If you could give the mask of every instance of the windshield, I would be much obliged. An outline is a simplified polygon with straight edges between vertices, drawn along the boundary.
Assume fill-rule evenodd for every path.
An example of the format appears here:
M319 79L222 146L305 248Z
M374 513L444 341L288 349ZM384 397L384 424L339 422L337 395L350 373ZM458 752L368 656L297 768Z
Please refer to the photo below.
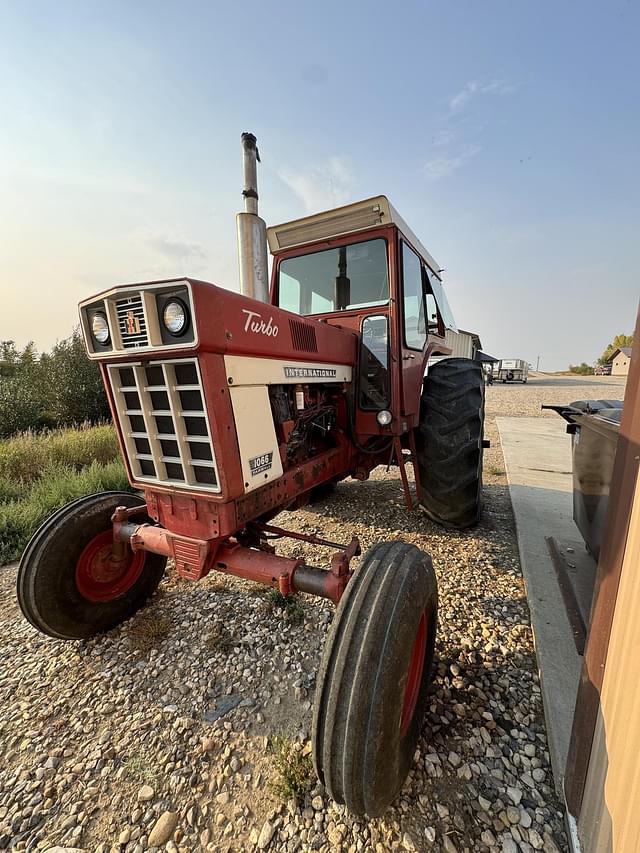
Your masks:
M280 262L278 280L278 305L284 309L304 315L339 311L385 305L389 299L389 288L386 243L382 238L324 250L286 259Z
M429 272L429 279L432 291L441 314L445 328L458 332L457 326L441 281L438 278L430 269Z

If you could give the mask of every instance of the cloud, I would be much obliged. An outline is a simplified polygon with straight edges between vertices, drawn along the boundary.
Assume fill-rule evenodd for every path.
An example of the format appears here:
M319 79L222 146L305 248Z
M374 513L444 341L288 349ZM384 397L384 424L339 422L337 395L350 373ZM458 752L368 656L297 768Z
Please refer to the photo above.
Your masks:
M446 155L438 155L427 161L424 165L424 173L428 180L437 180L448 176L464 166L481 151L481 146L477 145L468 145L456 154Z
M483 82L476 80L472 80L467 82L463 88L449 99L449 114L453 115L462 111L472 99L478 95L506 95L511 94L516 91L517 87L513 84L502 80L494 80L487 82Z
M182 262L205 259L206 254L203 248L200 244L165 235L158 235L149 238L147 242L154 249L170 261L178 261Z
M345 203L350 198L353 184L353 177L345 157L331 157L325 164L311 168L307 171L295 173L287 170L280 170L279 175L284 182L300 199L308 212L315 212L335 207Z

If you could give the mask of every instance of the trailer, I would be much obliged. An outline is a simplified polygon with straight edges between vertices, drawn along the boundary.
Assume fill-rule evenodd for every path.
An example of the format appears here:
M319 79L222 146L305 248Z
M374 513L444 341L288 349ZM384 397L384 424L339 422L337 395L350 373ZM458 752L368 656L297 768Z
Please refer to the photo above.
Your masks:
M520 359L502 359L499 364L496 378L504 383L518 381L526 384L528 377L528 361Z

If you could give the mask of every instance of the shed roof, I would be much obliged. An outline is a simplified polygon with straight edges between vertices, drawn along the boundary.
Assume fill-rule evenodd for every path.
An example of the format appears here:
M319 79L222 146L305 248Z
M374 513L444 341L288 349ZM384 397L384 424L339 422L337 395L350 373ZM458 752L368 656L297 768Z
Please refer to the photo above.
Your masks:
M621 347L616 349L612 355L610 360L613 361L614 358L620 353L630 358L632 354L632 347Z
M501 360L479 350L475 353L475 360L484 363L497 363Z

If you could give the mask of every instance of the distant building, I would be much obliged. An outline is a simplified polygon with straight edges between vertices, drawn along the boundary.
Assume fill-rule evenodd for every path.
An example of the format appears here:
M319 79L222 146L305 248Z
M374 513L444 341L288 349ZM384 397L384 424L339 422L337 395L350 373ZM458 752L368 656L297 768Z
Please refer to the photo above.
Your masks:
M479 336L475 333L459 330L457 332L447 329L445 337L446 345L452 349L451 357L462 357L472 359L476 359L476 353L482 349L482 345Z
M610 373L613 375L628 375L631 359L632 347L622 347L617 349L616 349L611 359L612 368Z

